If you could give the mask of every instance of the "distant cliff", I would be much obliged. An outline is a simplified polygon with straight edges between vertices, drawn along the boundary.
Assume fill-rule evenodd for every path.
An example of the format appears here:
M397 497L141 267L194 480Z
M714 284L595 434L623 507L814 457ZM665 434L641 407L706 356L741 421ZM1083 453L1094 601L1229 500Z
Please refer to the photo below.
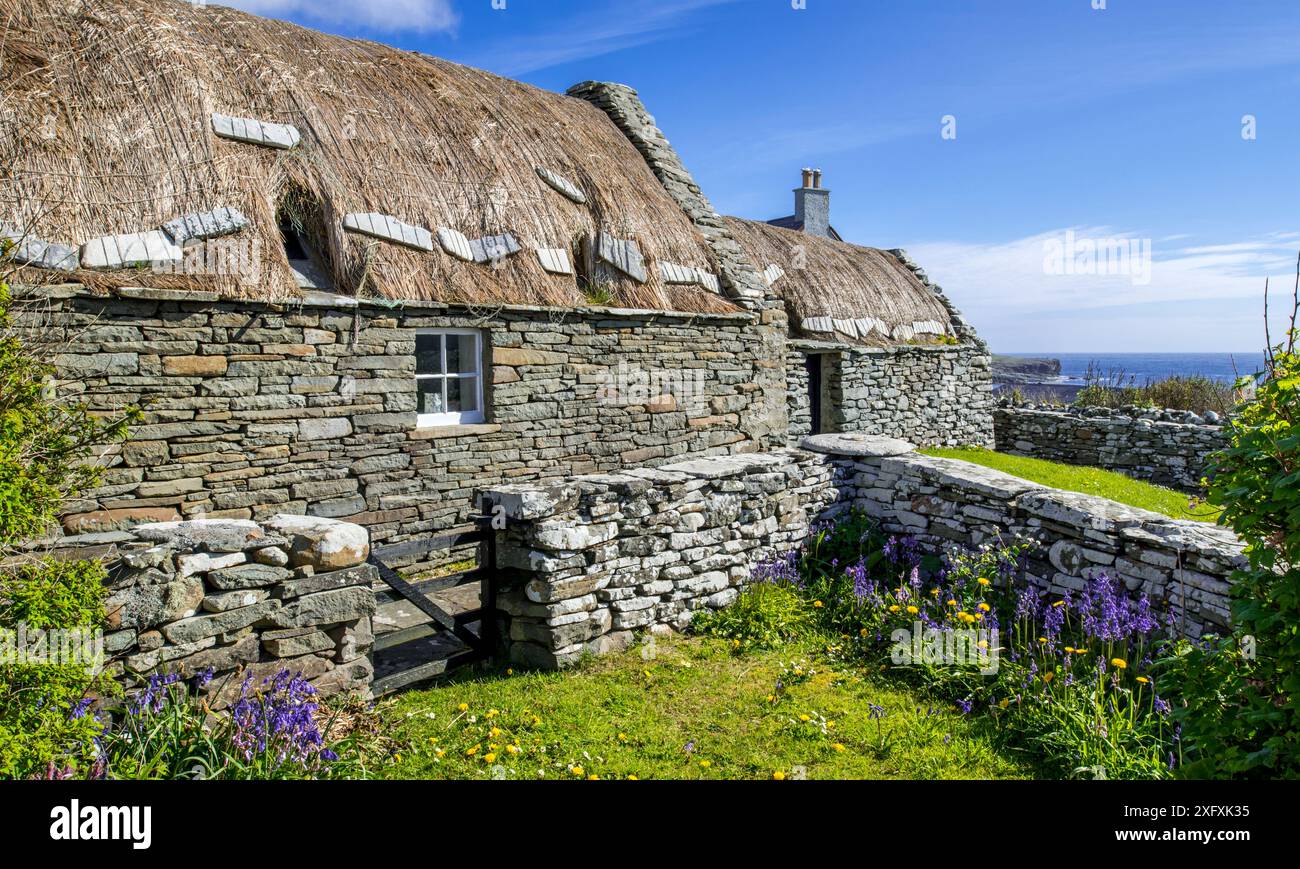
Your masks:
M1030 384L1047 382L1061 375L1061 363L1058 359L1017 357L994 354L992 365L992 377L995 382L1013 384Z

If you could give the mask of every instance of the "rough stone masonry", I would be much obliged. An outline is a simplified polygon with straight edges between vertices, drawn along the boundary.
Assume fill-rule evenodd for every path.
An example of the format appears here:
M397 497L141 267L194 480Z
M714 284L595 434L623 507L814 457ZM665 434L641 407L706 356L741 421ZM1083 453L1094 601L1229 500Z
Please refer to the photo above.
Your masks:
M214 678L203 687L213 708L221 708L238 698L243 679L251 675L257 684L283 670L304 676L322 695L367 690L374 672L371 660L374 567L368 564L369 536L360 526L325 518L288 515L272 517L261 523L245 520L182 521L141 525L128 532L100 535L100 542L112 546L105 646L111 675L132 678L155 673L179 673L187 677L210 670Z
M498 600L510 619L511 656L517 662L546 667L566 666L585 655L627 648L637 633L685 629L697 611L731 604L760 562L799 546L814 523L856 507L877 518L887 531L912 535L934 550L1023 537L1033 543L1023 579L1055 594L1078 590L1101 571L1119 578L1132 593L1144 593L1171 611L1177 631L1192 637L1228 625L1229 574L1244 563L1241 544L1230 531L1203 523L1175 520L1099 498L1051 489L969 463L921 456L906 441L834 433L805 439L803 449L686 461L665 466L553 482L496 487L482 493L483 502L498 506L510 521L499 537L499 562L515 575Z
M1185 411L1091 408L1066 409L1003 404L994 410L994 426L997 450L1008 453L1116 471L1131 477L1193 493L1202 491L1201 481L1211 455L1227 446L1227 438L1217 414L1200 415Z

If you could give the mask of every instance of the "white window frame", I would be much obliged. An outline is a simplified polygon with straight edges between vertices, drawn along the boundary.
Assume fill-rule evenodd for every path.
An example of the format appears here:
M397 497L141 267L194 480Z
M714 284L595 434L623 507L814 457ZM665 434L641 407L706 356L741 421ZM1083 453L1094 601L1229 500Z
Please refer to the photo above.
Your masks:
M433 414L420 413L416 419L419 428L453 425L469 425L485 422L483 355L483 332L471 329L433 328L416 330L418 335L455 336L470 337L474 338L474 375L447 372L446 341L441 341L442 363L442 374L420 374L418 370L418 354L415 378L417 386L417 398L419 381L429 379L447 380L456 379L464 380L472 377L476 383L476 411L449 412Z

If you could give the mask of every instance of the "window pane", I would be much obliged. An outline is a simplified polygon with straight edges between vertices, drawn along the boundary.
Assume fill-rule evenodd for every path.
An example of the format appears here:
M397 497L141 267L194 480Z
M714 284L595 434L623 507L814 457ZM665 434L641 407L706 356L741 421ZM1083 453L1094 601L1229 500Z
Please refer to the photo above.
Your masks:
M443 388L444 380L438 377L417 379L418 401L418 412L422 414L436 414L446 412L446 404L444 400Z
M473 412L478 410L478 377L464 377L462 378L448 378L447 386L448 409L452 412Z
M473 374L478 373L479 362L477 350L477 337L470 335L446 335L448 373L454 373Z
M417 334L416 339L417 374L443 374L441 344L444 336L433 334Z

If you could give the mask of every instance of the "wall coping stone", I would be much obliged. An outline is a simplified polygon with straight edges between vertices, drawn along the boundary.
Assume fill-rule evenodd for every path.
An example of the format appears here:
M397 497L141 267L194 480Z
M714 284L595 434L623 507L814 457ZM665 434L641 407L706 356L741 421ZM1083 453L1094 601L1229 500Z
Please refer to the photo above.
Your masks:
M853 433L830 433L810 436L803 439L801 446L805 449L820 453L858 457L890 457L915 452L916 446L900 439Z

